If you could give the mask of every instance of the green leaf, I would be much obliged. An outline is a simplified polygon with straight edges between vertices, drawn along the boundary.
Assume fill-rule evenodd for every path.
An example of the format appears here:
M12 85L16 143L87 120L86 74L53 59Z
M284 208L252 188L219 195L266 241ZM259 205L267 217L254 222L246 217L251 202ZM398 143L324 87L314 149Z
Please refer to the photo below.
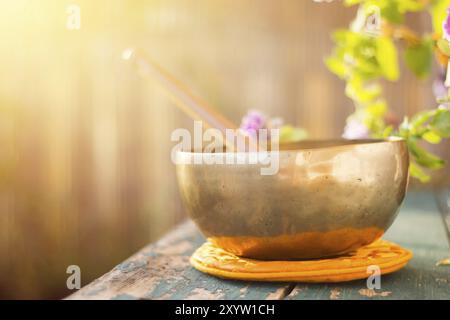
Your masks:
M384 116L387 110L387 106L385 101L381 100L380 100L371 104L366 107L366 112L368 112L371 116L376 117L380 117Z
M417 128L420 126L421 126L434 117L436 110L425 110L427 111L422 111L418 113L413 117L411 121L411 125L416 128Z
M366 84L358 77L353 77L353 79L347 82L345 90L347 96L353 100L362 103L366 103L374 100L378 98L381 94L382 90L380 85L376 83L370 84Z
M416 161L417 164L421 165L430 169L439 169L443 167L445 163L442 159L434 155L422 148L417 145L416 141L409 139L407 143L409 150L414 157Z
M423 183L425 183L429 182L430 178L430 176L425 173L418 165L413 162L411 162L409 168L410 175L418 179Z
M390 125L386 127L385 128L382 133L381 138L387 138L391 136L394 130L394 128Z
M358 44L360 41L362 36L359 34L346 29L338 29L332 33L332 38L338 45L342 45L346 47L347 48L351 48Z
M439 144L441 141L442 140L440 136L436 133L432 131L426 131L422 136L423 139L428 142L432 144Z
M435 115L431 121L430 124L434 131L442 137L446 138L450 138L450 109L438 109Z
M399 75L399 71L397 54L397 50L391 38L385 37L381 37L376 39L376 57L380 68L384 76L389 80L394 81L398 79Z
M409 139L410 131L410 123L408 117L404 117L403 121L402 122L399 126L399 133L400 137L402 137L406 139Z
M400 12L397 1L393 0L389 0L385 1L378 1L382 3L380 6L381 8L381 13L382 17L389 21L393 23L398 24L403 22L404 18L403 14Z
M437 41L437 45L440 51L444 54L448 56L450 56L450 44L448 40L444 39L440 39Z
M406 64L411 70L414 74L420 78L424 78L429 74L431 70L433 54L433 50L432 41L429 40L431 39L427 39L423 41L418 45L407 47L405 53L405 60Z
M345 78L346 72L346 67L344 62L340 59L334 56L332 56L325 59L325 63L329 70L335 74L342 79Z
M424 9L426 5L425 1L417 0L397 0L399 11L403 13L410 12L416 12Z
M285 125L280 128L280 143L292 142L296 142L307 138L307 133L304 129L300 128L297 128L289 125Z
M345 0L344 3L346 6L350 6L361 3L363 1L361 0Z
M442 28L443 22L447 15L447 9L450 5L450 0L440 0L436 1L433 1L433 5L431 7L430 12L432 17L433 27L434 31L439 34L442 34Z

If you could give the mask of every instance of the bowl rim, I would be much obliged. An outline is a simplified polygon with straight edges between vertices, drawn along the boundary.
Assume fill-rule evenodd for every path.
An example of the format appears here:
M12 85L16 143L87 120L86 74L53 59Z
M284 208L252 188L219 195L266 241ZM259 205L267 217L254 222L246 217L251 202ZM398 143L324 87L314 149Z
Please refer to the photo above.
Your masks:
M281 149L277 151L253 151L211 152L191 151L181 150L177 150L176 153L182 155L192 155L199 154L210 155L237 154L264 153L264 154L277 152L280 153L301 152L308 151L318 151L328 149L343 148L347 148L355 146L369 145L378 144L382 144L386 143L390 144L395 143L402 143L406 145L406 140L401 137L394 136L382 139L375 138L359 139L346 139L342 138L334 139L310 139L302 140L297 142L289 143L283 143L279 145L289 146L292 145L292 148ZM295 147L303 143L336 143L336 145L331 145L305 148Z

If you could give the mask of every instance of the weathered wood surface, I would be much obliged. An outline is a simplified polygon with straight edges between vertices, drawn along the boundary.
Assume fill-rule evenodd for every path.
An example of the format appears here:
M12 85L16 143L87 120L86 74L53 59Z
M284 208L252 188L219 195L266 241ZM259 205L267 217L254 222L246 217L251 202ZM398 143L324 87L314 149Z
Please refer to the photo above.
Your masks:
M446 258L450 258L449 242L446 235L447 230L435 200L435 195L431 193L409 193L400 213L394 224L384 237L397 243L413 251L415 257L405 268L393 274L381 277L381 290L372 291L367 289L365 280L361 280L338 284L301 284L246 282L223 280L206 275L192 268L189 264L189 256L204 240L191 222L184 223L155 244L149 245L105 275L68 297L68 299L450 299L450 266L437 266L438 262ZM442 198L437 197L439 206L443 208Z
M366 281L362 280L341 284L319 285L310 285L298 284L288 296L287 299L450 299L450 266L435 266L439 261L445 258L450 258L449 244L446 237L446 232L432 193L409 193L407 198L396 220L383 238L393 241L413 251L414 257L405 268L393 274L382 276L381 281L381 290L371 291L367 289Z
M80 290L67 299L282 299L292 290L293 285L286 283L255 283L223 280L206 275L192 268L189 263L189 258L193 251L205 241L193 224L189 221L178 227L158 242L150 245L117 266L111 271Z

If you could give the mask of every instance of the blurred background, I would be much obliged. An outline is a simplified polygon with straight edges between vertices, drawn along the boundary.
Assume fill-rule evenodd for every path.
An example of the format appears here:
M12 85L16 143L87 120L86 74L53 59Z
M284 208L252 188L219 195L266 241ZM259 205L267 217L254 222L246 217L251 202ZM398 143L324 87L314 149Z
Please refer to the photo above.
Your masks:
M61 298L71 293L66 289L66 266L74 264L81 266L82 286L101 275L146 244L157 239L185 217L178 193L173 165L170 160L172 130L181 127L192 128L192 122L173 106L155 87L141 79L132 68L121 60L122 51L129 46L141 47L156 60L237 124L249 108L256 108L307 129L311 138L340 137L347 115L352 112L352 103L344 96L344 84L325 68L322 60L331 50L330 32L336 28L347 26L356 13L354 9L343 8L342 2L318 3L311 0L132 0L78 0L74 1L54 0L0 0L0 298ZM392 109L402 116L434 105L430 82L419 81L404 69L401 82L384 87ZM428 16L414 15L409 24L416 30L429 29ZM428 187L448 183L448 170L443 170ZM74 10L80 9L80 28L71 28L69 19ZM448 143L437 152L449 159Z

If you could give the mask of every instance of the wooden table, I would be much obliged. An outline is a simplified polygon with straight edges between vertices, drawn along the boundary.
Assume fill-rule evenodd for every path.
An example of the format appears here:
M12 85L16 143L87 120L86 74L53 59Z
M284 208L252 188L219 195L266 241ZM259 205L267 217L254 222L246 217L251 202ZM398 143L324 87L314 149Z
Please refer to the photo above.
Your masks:
M382 276L380 290L367 290L365 280L361 280L338 284L267 283L223 280L201 273L189 265L189 257L198 246L203 243L204 239L192 223L188 221L176 228L156 243L149 245L103 276L71 295L67 299L294 299L450 299L450 265L437 265L442 259L450 258L450 219L448 211L447 191L439 192L409 192L398 217L384 237L412 250L415 256L405 268L393 274Z

